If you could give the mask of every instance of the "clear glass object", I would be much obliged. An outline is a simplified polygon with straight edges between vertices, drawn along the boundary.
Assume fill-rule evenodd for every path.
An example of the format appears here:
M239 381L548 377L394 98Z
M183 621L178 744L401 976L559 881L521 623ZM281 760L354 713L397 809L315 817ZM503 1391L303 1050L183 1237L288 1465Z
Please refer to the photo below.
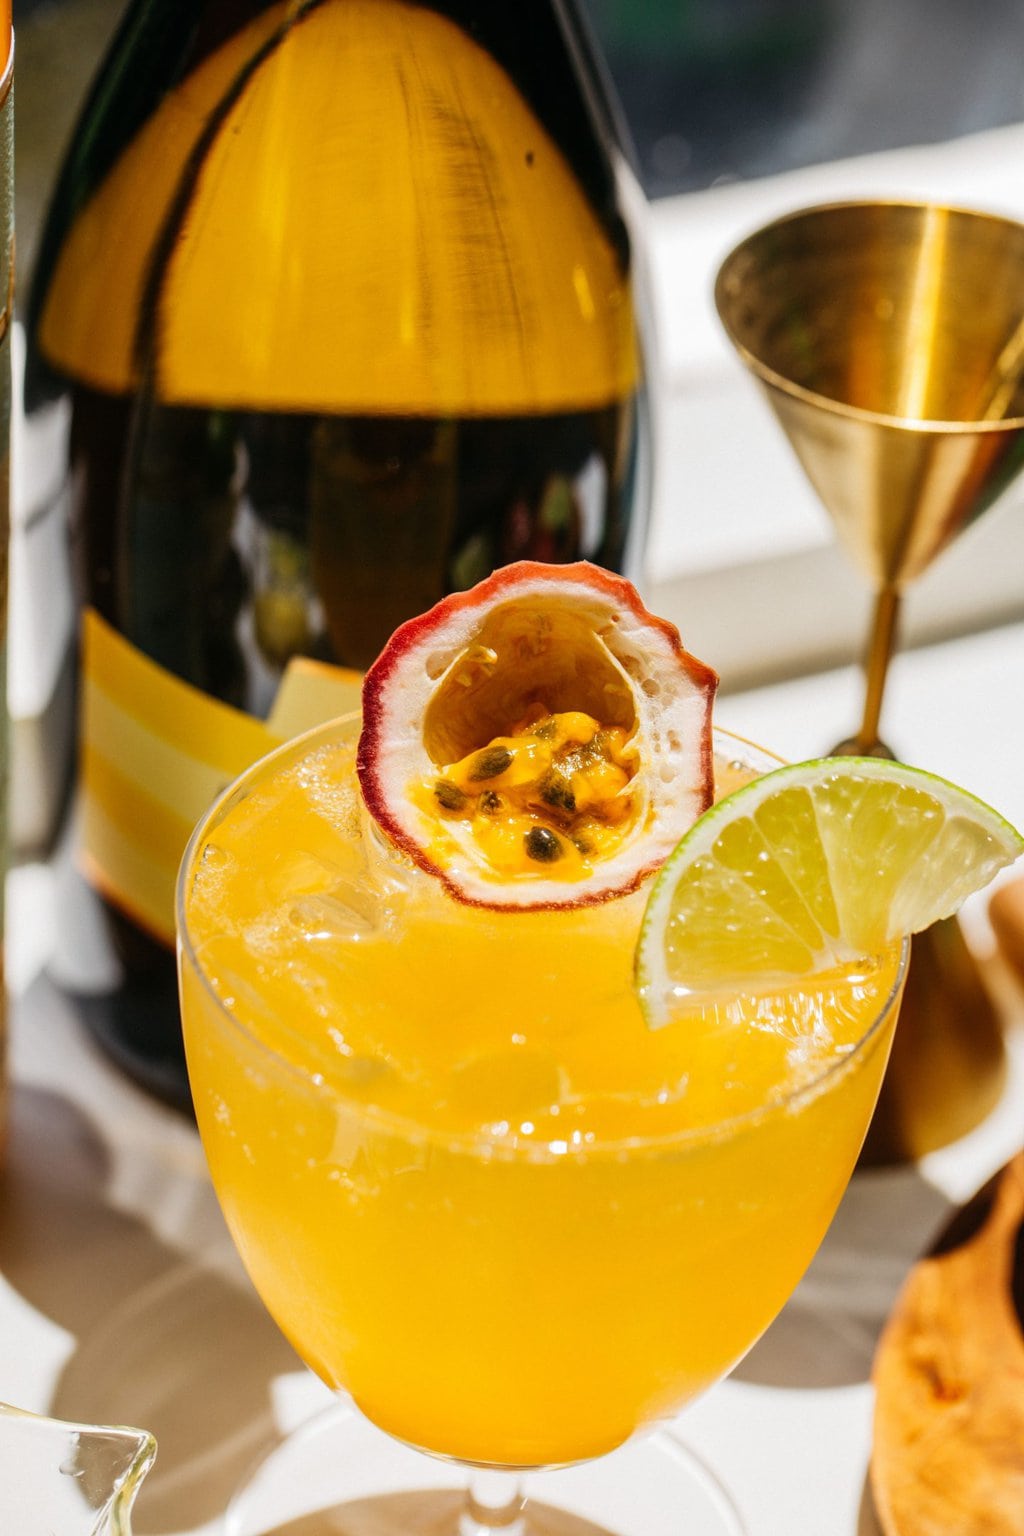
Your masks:
M21 1536L132 1536L131 1513L138 1490L156 1455L156 1442L148 1432L131 1428L88 1425L37 1416L0 1402L0 1474L4 1529Z
M282 958L217 972L232 979L233 999L218 996L207 973L234 913L218 929L199 917L197 871L218 883L231 856L227 826L243 827L241 849L298 846L288 809L258 799L279 768L296 768L308 752L350 751L355 720L317 729L249 770L196 830L179 881L179 962L185 1037L197 1116L215 1187L239 1250L269 1311L317 1374L354 1403L284 1444L234 1505L232 1536L320 1536L358 1529L477 1536L495 1530L581 1536L606 1528L625 1536L684 1530L688 1536L733 1536L743 1528L727 1496L663 1425L733 1366L782 1307L824 1235L854 1164L875 1102L898 1009L904 964L871 1004L844 1054L771 1102L690 1130L644 1136L606 1129L589 1142L507 1135L508 1125L463 1135L393 1111L373 1074L391 1069L351 1048L336 1060L269 1001ZM482 1010L507 1005L518 973L539 975L541 937L553 914L494 915L454 906L426 944L411 906L390 961L409 1002L401 1008L389 983L375 990L343 968L346 945L327 935L343 977L328 1006L329 1033L356 1040L356 1009L365 1002L397 1033L434 1021L477 1038ZM557 1025L594 1037L593 997L584 1003L591 927L603 925L625 955L611 1007L634 1008L629 961L644 893L569 916L577 955L559 960L558 924L553 927ZM507 1051L454 1074L478 1102L549 1093L546 1063ZM476 922L481 999L459 1014L454 975L472 964L462 941ZM280 871L273 853L247 870L248 900L258 923L268 912L262 878ZM718 761L763 771L770 759L719 732ZM360 948L358 890L347 884L350 949ZM690 1049L671 1029L655 1032L653 1050ZM343 917L336 901L323 908L325 930ZM303 858L329 857L308 835ZM335 825L350 825L325 787Z

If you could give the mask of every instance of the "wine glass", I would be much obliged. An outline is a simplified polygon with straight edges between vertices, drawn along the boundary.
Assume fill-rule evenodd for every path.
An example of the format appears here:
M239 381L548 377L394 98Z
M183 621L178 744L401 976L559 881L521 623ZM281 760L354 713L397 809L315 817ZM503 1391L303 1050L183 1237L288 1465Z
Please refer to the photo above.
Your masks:
M718 272L714 298L726 333L762 390L835 526L840 545L874 592L874 607L866 655L864 712L856 732L832 751L892 757L880 734L884 687L894 649L903 592L961 532L995 502L1024 464L1024 226L1000 216L928 203L883 200L839 203L799 210L754 232L728 254ZM899 1037L869 1144L870 1155L880 1162L924 1154L973 1128L996 1102L1004 1082L1005 1056L997 1020L955 918L916 937Z
M851 1051L792 1090L703 1125L636 1136L631 1104L623 1105L621 1057L608 1060L610 1121L597 1136L574 1132L571 1094L552 1110L549 1099L571 1050L592 1053L612 1020L635 1008L631 959L645 892L586 909L507 914L458 905L359 828L352 721L321 727L250 768L196 829L179 878L179 964L185 1040L197 1117L215 1188L239 1251L265 1304L306 1362L347 1400L282 1446L233 1504L230 1536L323 1536L333 1532L445 1536L590 1536L609 1528L621 1536L740 1536L743 1526L726 1493L663 1423L735 1364L783 1306L821 1240L854 1164L882 1077L901 992L902 964L859 1021ZM326 970L311 970L306 932L281 940L316 861L330 861L333 896L316 910L328 942ZM431 1035L459 1043L439 1093L415 1089L390 1063L431 1056ZM691 1054L691 1036L639 1026L633 1050ZM739 761L747 778L775 760L718 734L718 769ZM530 1031L539 1017L557 1052L552 1063L513 1047L507 1025ZM454 1130L439 1107L468 1095L476 1130ZM359 1043L368 1019L390 1045L384 1060ZM297 888L283 871L293 849L300 864ZM325 1031L345 1050L325 1050ZM532 1121L550 1117L538 1140Z

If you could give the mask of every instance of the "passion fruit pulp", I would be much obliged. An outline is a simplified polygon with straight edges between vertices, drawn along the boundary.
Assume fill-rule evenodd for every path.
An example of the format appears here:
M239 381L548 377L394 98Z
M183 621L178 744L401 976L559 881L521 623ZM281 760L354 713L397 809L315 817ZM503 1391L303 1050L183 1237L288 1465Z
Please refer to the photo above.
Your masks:
M462 901L494 908L570 906L598 902L633 889L660 864L712 798L711 708L718 677L684 649L674 626L648 612L632 584L584 562L560 567L522 562L495 573L469 592L452 595L397 631L365 677L358 771L366 807L388 837Z

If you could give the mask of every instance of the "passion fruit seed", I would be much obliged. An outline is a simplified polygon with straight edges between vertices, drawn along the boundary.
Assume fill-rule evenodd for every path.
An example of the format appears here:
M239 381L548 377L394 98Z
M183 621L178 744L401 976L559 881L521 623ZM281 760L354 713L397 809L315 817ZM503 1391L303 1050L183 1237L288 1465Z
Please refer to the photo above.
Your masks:
M482 812L492 816L500 812L503 806L503 801L495 790L484 790L480 796L479 804Z
M539 797L545 805L569 814L575 813L577 807L576 800L571 783L560 773L552 771L543 778L539 787Z
M553 863L562 857L564 850L560 839L551 829L541 826L535 826L524 836L524 845L527 856L534 861L542 863Z
M471 782L480 782L495 778L507 770L513 761L513 753L507 747L493 746L484 749L478 754L468 776Z
M448 811L457 812L464 809L467 797L463 791L448 779L438 779L434 787L434 795L439 804Z

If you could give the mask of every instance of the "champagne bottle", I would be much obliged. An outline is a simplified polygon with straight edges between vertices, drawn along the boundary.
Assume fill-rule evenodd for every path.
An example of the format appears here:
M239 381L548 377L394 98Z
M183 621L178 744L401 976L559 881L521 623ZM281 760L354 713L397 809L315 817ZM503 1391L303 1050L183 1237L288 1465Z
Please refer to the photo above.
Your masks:
M68 514L81 626L80 763L66 847L104 911L101 923L78 903L63 921L54 969L95 1033L141 1081L166 1097L187 1103L172 966L174 873L190 828L222 784L273 742L357 702L354 681L398 622L512 559L589 560L627 569L640 547L647 496L647 450L634 240L626 215L633 189L598 61L570 0L134 0L102 66L55 188L30 295L27 409L66 399Z

